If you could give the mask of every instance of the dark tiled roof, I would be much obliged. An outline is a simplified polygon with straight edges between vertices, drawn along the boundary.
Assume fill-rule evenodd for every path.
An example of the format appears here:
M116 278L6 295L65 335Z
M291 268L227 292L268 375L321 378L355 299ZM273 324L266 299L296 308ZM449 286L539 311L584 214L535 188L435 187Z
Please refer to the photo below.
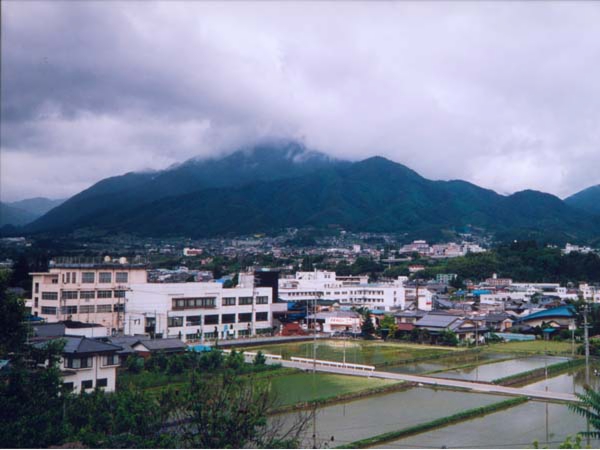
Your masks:
M32 329L35 337L41 337L39 338L48 337L53 337L64 336L66 327L65 327L64 323L51 323L47 324L32 325Z
M97 340L79 336L65 336L58 338L63 341L64 341L65 345L63 349L63 354L92 354L110 352L115 352L121 350L121 347L103 342ZM47 345L47 343L55 339L50 339L33 344L38 348L42 348Z
M459 320L459 317L452 315L428 314L428 315L419 320L415 322L415 326L419 327L430 328L446 328L450 326L455 321Z
M149 351L168 350L174 350L185 349L186 345L178 338L165 338L163 339L155 339L139 340L138 343L146 347Z

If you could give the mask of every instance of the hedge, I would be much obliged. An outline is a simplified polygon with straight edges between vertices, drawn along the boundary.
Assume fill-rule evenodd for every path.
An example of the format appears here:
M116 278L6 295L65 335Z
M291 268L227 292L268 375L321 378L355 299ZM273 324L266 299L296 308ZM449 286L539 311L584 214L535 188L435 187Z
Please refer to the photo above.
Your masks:
M388 441L400 439L405 437L443 427L472 418L492 413L504 409L513 407L528 401L527 397L518 397L481 407L465 410L458 413L404 429L390 432L352 442L336 448L366 448L383 443Z

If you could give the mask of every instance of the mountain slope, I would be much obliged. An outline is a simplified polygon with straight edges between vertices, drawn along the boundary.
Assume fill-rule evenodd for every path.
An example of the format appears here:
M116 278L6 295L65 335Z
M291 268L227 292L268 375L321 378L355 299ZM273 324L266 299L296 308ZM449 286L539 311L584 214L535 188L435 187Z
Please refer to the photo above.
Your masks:
M322 227L338 225L350 230L363 231L407 232L448 229L469 225L473 225L499 232L546 233L567 238L575 236L591 236L598 232L598 226L587 214L573 209L554 196L533 191L524 191L507 197L462 181L430 181L404 166L376 157L353 164L329 168L299 177L269 181L262 181L235 187L205 189L182 195L165 198L127 210L117 211L81 225L99 227L110 232L121 231L157 236L182 235L196 237L278 230L287 227Z
M9 207L10 206L29 212L37 217L39 217L47 213L47 212L63 203L67 199L50 199L42 197L36 197L8 203Z
M581 191L565 199L565 203L571 206L588 212L594 214L600 215L600 185L596 185Z
M165 198L186 194L203 189L239 186L259 180L267 181L303 175L328 167L348 165L347 162L332 159L323 154L306 149L303 145L293 142L279 141L265 143L240 150L223 158L205 159L193 159L159 172L131 173L102 180L89 188L74 196L32 224L27 230L31 231L52 230L69 230L102 222L104 217L109 218L116 212L127 210Z
M0 202L0 227L7 225L11 225L18 226L27 224L35 220L38 216L28 211L12 206L9 204Z

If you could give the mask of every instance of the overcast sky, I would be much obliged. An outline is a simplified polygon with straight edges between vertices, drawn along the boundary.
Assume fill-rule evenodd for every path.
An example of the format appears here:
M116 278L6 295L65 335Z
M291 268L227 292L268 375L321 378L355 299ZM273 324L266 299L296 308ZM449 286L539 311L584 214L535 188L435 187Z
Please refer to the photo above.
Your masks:
M161 3L104 1L2 2L1 200L15 200L32 196L65 197L76 193L103 178L133 170L160 169L191 157L224 153L268 135L301 139L307 146L341 158L358 159L379 154L405 164L431 179L464 179L506 194L531 187L563 197L600 181L600 3L596 2L435 2L419 3L265 2L217 3L165 1Z

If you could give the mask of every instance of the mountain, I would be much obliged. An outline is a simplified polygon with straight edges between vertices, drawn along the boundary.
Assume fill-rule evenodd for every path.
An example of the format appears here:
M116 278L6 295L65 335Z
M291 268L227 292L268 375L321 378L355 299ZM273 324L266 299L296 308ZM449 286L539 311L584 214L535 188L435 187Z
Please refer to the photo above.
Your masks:
M571 206L588 212L593 214L600 215L600 185L596 185L583 190L565 199L565 203Z
M204 189L234 187L257 181L270 181L303 175L329 167L349 165L348 162L336 160L321 153L309 150L299 143L288 141L270 141L239 150L223 158L199 159L192 159L164 170L153 172L130 173L102 180L89 188L74 196L33 223L27 230L33 231L52 230L70 230L83 226L92 226L97 223L104 223L120 211L127 211L166 198L179 196Z
M41 197L37 197L8 203L0 203L0 227L8 224L18 226L27 224L42 216L53 208L64 202L64 199L53 200Z
M52 209L58 206L63 203L67 199L50 199L42 197L36 197L8 203L9 207L10 206L29 212L37 217L40 217L45 214Z
M234 154L219 160L191 161L151 176L147 174L131 174L103 181L69 200L28 227L30 231L71 230L89 228L110 232L126 232L155 236L190 236L197 237L240 234L279 230L286 227L326 227L335 225L354 231L431 233L471 225L511 237L551 236L556 239L572 239L596 237L600 231L600 223L585 212L572 208L555 196L535 191L524 191L505 196L463 181L430 181L405 166L380 157L375 157L354 163L332 160L303 148L274 146ZM72 208L98 198L104 199L103 209L91 215L79 215ZM93 190L102 192L96 198L89 193ZM114 189L119 185L128 184L129 189ZM113 191L101 191L106 185ZM144 193L148 194L145 199L138 199ZM70 217L60 222L57 218Z
M25 210L11 206L11 204L0 202L0 227L7 225L13 225L18 226L27 224L33 221L39 216Z

